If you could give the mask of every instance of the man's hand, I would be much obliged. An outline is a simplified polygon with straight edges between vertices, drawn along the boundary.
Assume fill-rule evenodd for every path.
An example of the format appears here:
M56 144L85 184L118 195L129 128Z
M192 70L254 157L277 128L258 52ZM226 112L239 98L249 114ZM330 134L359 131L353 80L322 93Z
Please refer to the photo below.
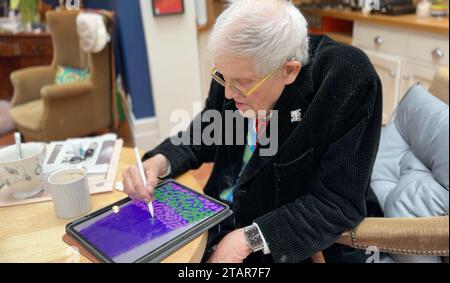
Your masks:
M159 154L144 162L143 165L147 181L147 187L145 187L140 176L139 170L137 166L132 166L123 173L123 177L124 191L130 198L144 201L147 203L153 200L153 192L156 187L158 183L158 176L164 175L167 171L169 166L169 162L164 155Z
M222 239L222 241L218 244L217 248L210 258L209 257L208 263L241 263L250 255L251 251L248 245L243 229L239 229L230 233Z

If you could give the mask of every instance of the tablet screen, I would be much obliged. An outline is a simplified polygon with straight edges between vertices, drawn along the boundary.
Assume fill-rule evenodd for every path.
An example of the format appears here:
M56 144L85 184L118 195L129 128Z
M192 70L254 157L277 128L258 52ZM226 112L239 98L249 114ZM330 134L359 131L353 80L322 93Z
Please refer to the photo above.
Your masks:
M218 203L179 185L170 181L158 187L154 194L155 198L153 202L155 218L151 218L147 205L142 201L131 200L119 206L115 206L110 210L75 226L74 230L87 242L105 256L116 262L134 262L193 227L222 211L226 208Z

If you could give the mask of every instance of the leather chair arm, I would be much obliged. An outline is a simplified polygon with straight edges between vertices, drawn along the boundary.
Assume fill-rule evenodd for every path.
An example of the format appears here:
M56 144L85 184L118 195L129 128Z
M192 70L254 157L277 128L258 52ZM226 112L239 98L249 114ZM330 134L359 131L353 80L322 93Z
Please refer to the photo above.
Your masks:
M420 255L449 256L449 216L443 217L417 218L367 218L357 227L354 230L346 232L338 239L337 243L360 249L366 249L370 247L375 247L381 252L386 252L399 254Z
M93 86L91 82L79 82L77 83L73 83L62 85L48 85L42 88L41 93L42 98L47 102L64 99L69 99L77 96L89 94L93 92Z
M12 73L10 77L12 84L14 88L14 93L13 98L11 103L13 107L18 105L32 101L40 98L40 92L42 88L46 85L54 83L56 71L52 66L40 66L36 67L32 67L19 70Z

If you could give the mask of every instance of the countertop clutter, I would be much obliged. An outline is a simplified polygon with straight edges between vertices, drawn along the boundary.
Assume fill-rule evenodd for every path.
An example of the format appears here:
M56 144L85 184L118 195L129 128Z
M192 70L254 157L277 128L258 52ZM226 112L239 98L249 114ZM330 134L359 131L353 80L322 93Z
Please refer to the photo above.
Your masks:
M418 82L428 88L435 74L439 68L448 67L449 53L449 17L420 17L415 14L395 15L388 15L377 13L365 13L348 9L342 9L322 7L315 5L301 5L299 8L308 22L310 32L326 35L337 41L358 47L368 55L383 83L383 124L387 124L399 102L410 87Z
M429 32L446 35L449 31L449 17L418 17L414 14L400 15L393 16L389 15L373 14L365 14L361 12L348 10L329 9L325 9L320 12L323 17L327 17L352 21L359 21L383 25L386 26L392 26L413 29L416 31Z

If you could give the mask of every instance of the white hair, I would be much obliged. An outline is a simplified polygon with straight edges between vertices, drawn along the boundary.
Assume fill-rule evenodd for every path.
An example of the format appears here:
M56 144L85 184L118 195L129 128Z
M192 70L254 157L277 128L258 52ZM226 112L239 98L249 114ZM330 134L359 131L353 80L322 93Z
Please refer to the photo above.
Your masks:
M254 62L254 68L257 75L264 76L280 67L289 60L297 60L303 65L307 65L309 54L309 41L307 31L307 22L299 10L289 0L229 0L230 5L225 10L218 18L215 24L210 38L209 45L210 50L215 57L224 55L228 55L252 58Z

